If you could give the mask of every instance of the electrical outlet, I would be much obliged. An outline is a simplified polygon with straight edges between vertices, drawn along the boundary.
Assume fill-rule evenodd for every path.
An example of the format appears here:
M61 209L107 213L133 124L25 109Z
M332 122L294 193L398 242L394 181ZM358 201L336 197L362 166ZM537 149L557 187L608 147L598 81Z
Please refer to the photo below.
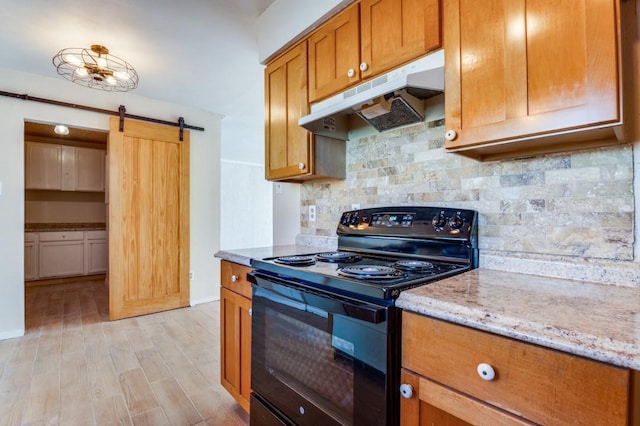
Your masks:
M189 279L192 280L193 280L194 275L193 271L190 271L189 275Z
M356 210L360 209L360 204L358 203L353 203L355 204L351 204L351 210Z
M282 183L278 182L276 183L275 184L275 193L277 193L278 194L283 192L283 188Z
M315 222L316 220L316 206L314 205L310 205L309 208L308 212L309 214L309 221L311 222Z

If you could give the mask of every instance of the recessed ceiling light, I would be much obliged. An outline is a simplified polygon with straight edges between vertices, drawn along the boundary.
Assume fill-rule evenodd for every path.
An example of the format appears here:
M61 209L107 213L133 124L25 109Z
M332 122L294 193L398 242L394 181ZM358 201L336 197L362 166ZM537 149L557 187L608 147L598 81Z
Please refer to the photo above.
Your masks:
M61 124L57 124L54 128L54 132L59 135L68 135L69 133L69 128L65 125Z

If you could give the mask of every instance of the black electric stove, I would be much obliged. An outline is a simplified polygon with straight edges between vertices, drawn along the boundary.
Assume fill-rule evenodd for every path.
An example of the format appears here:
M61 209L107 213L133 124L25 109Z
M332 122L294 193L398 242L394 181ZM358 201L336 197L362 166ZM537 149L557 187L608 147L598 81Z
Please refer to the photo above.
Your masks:
M366 208L342 213L337 230L338 250L252 260L253 271L247 275L252 284L251 379L251 425L303 425L387 426L399 424L400 393L401 315L394 301L404 289L430 283L478 267L477 212L470 210L435 207L403 207Z
M350 296L389 300L396 299L402 290L431 282L475 268L478 262L477 243L477 212L469 210L434 207L385 207L346 212L342 214L337 230L338 238L338 250L262 259L252 261L252 266L259 270L280 276L302 281L307 285Z

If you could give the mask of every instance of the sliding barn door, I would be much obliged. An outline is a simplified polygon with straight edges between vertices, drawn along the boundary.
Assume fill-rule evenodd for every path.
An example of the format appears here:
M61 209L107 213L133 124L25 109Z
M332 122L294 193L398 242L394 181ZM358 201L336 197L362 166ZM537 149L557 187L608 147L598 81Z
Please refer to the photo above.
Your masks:
M125 121L124 132L119 132L119 119L114 116L111 120L108 149L109 191L108 225L109 231L109 311L111 320L135 316L182 307L189 305L189 133L184 131L184 141L179 141L179 129L170 127L130 120Z

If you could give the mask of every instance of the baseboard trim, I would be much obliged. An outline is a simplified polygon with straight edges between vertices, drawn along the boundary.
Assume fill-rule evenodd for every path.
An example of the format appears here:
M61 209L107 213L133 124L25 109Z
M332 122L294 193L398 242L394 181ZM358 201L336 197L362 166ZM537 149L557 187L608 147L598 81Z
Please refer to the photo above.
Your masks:
M12 330L8 331L0 332L0 340L5 340L13 338L20 337L24 336L26 330L22 329L17 329L19 330Z
M199 304L207 303L220 300L213 297L206 297L208 298L204 298L193 300L190 301L190 306L195 306Z

